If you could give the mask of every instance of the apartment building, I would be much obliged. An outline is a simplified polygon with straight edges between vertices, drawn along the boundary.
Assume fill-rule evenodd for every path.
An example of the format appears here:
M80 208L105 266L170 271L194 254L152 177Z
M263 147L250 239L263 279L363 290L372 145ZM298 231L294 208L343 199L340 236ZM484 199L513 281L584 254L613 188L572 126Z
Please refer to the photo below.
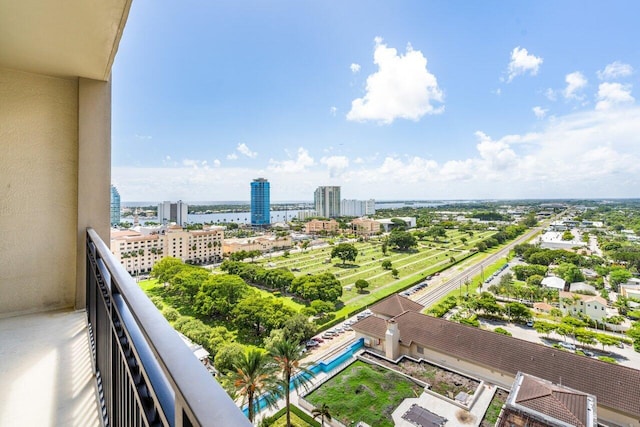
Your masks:
M324 232L329 233L337 232L339 228L338 222L332 219L330 220L323 220L313 219L305 224L305 232L308 234L316 234Z
M177 225L150 229L115 231L111 231L111 250L116 258L130 274L136 274L149 272L155 263L165 257L175 257L183 261L197 264L219 262L222 258L222 244L224 237L224 227L209 227L202 230L188 231Z
M338 186L319 186L314 193L314 206L318 216L326 218L335 218L341 216L340 205L340 192L341 188Z
M164 225L174 223L180 226L184 226L188 220L188 204L180 200L174 203L167 201L158 204L158 221Z
M359 217L364 216L371 215L375 214L375 199L364 200L346 199L342 199L341 202L340 212L341 216L351 216Z

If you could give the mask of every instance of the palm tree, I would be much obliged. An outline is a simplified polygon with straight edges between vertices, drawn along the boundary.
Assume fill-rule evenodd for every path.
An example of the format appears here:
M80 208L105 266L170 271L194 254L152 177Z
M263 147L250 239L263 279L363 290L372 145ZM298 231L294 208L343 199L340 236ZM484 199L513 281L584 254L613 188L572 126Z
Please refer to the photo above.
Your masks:
M328 421L332 421L332 417L329 411L329 406L325 403L324 403L319 407L317 407L312 410L312 414L314 419L318 417L318 415L321 419L321 426L324 427L324 423L325 417Z
M276 342L273 346L271 353L282 374L281 385L285 396L286 414L286 426L291 427L290 416L290 393L292 385L297 392L301 387L307 389L311 378L315 375L305 366L300 364L302 352L302 347L297 341L287 339Z
M280 393L279 387L275 377L275 368L268 353L256 348L250 348L233 362L233 370L230 375L235 391L242 396L242 403L248 403L248 419L253 422L256 414L259 410L259 396L262 395L264 400L269 407L275 406Z

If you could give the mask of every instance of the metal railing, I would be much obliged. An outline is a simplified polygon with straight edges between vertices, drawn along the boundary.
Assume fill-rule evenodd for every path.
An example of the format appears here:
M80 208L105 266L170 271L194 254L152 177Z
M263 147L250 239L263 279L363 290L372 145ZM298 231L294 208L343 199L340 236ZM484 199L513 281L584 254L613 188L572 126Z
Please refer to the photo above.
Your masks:
M91 332L93 357L105 426L168 426L177 427L200 426L251 426L250 422L197 358L192 353L165 319L112 254L109 249L93 229L88 229L86 251L86 304L89 326Z

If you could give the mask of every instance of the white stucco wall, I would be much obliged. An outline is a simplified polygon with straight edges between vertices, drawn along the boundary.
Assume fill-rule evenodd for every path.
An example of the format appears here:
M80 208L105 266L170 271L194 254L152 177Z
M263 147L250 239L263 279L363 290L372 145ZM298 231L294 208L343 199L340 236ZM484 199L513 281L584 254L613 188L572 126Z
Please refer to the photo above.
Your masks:
M61 79L3 69L0 69L0 308L0 316L75 306L76 288L76 269L78 178L78 79Z

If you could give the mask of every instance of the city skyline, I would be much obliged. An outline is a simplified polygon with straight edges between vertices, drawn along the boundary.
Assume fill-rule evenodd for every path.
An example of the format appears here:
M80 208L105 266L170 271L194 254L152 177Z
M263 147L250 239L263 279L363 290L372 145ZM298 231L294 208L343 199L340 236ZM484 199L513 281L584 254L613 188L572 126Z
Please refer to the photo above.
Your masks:
M357 1L338 6L328 3L303 4L287 1L273 4L227 3L184 8L170 2L134 2L113 71L113 125L112 180L126 201L163 200L238 200L252 176L263 176L271 182L271 201L310 200L316 186L340 185L345 198L380 200L610 198L636 197L640 181L640 107L637 102L639 30L634 19L640 5L630 1L606 4L571 1L554 4L535 2L466 4L409 2L394 5Z

